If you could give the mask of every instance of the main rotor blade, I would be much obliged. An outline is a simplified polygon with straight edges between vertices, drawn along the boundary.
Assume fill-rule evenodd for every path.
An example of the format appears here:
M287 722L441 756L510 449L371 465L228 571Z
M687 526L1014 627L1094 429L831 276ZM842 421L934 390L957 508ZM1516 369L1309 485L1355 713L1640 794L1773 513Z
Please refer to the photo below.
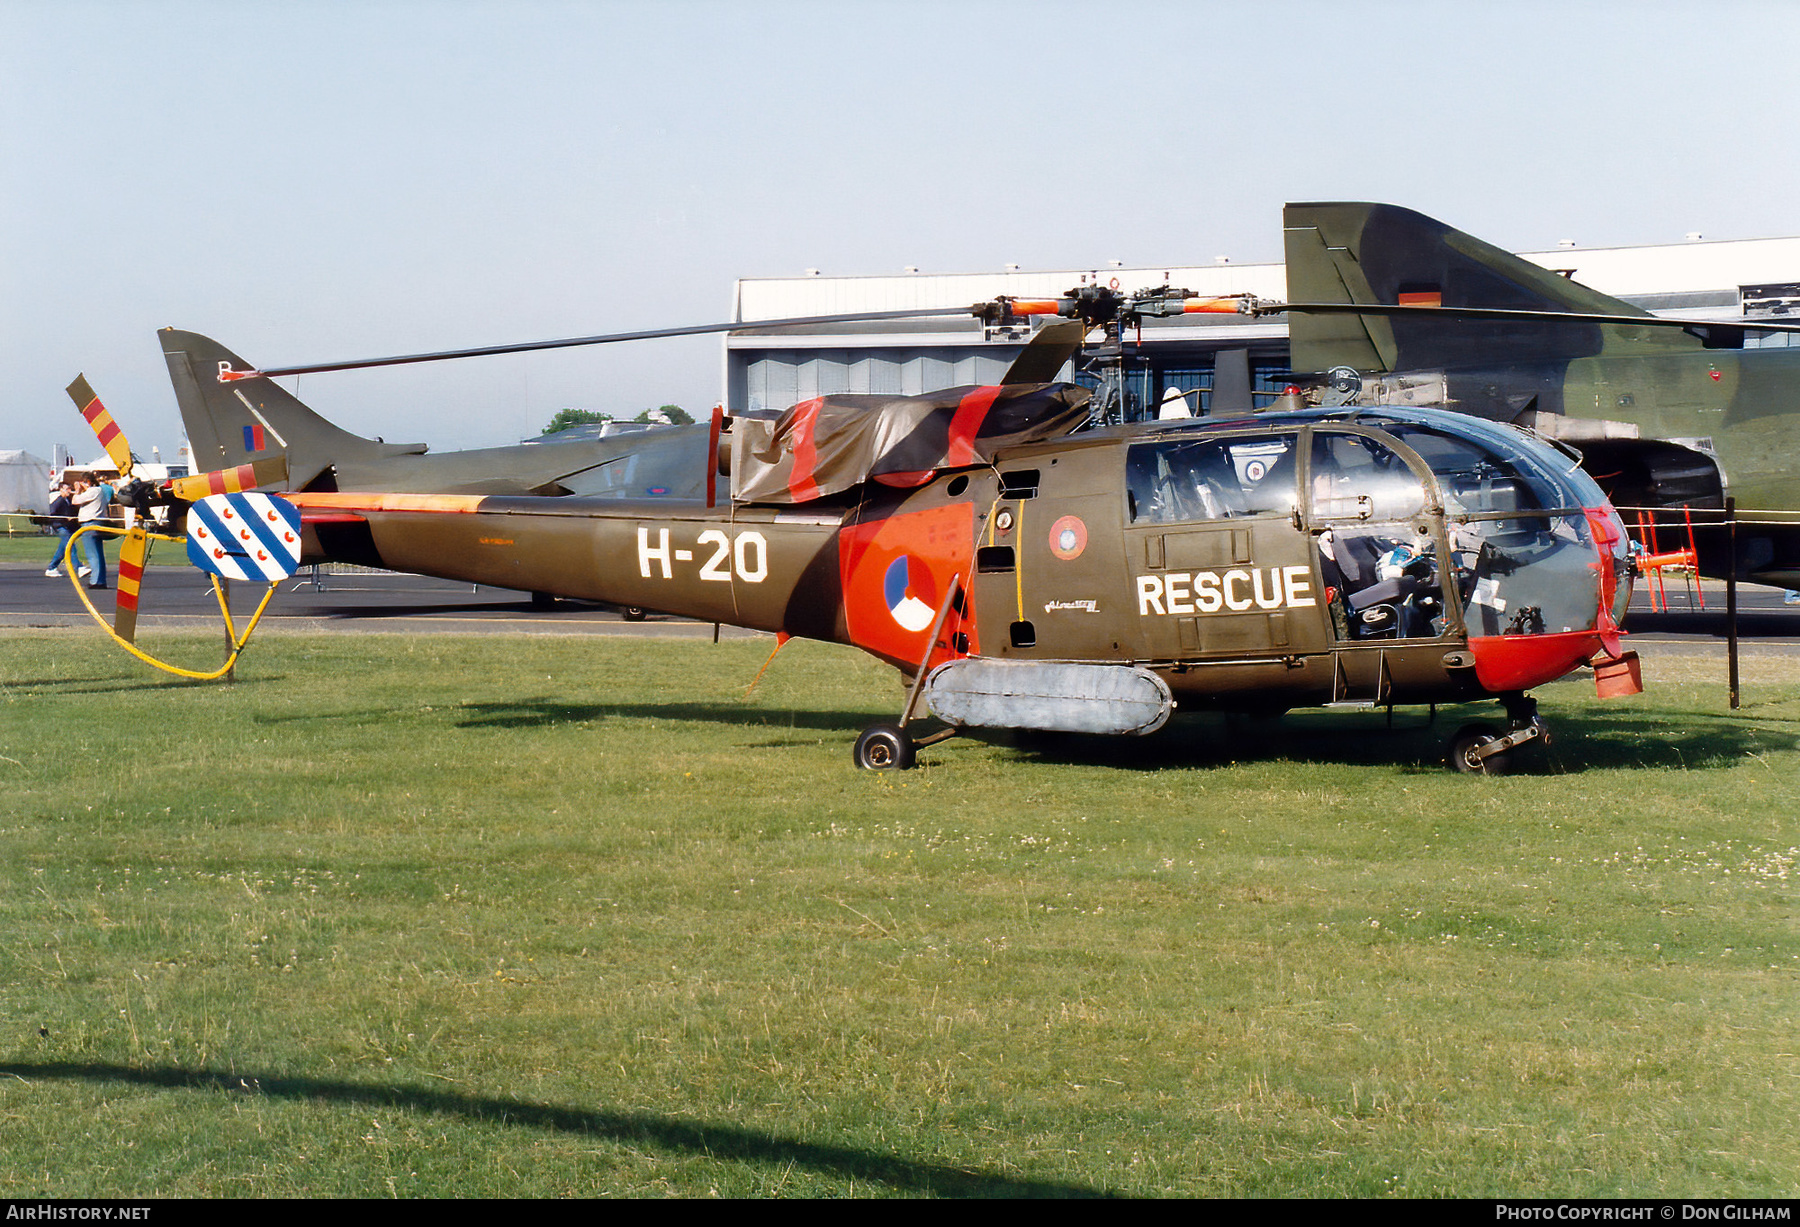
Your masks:
M1787 332L1800 331L1800 321L1784 322L1761 318L1700 319L1651 315L1629 315L1558 311L1405 304L1364 304L1331 302L1295 303L1257 301L1241 309L1251 316L1293 313L1402 316L1413 317L1432 316L1486 320L1536 322L1569 322L1681 328L1700 328Z
M951 307L751 320L512 344L360 360L241 371L221 370L220 381L248 378L304 374L439 361L451 359L684 336L819 324L970 315L974 308Z
M118 471L123 475L131 471L131 454L128 442L121 429L100 401L83 375L79 374L66 390Z

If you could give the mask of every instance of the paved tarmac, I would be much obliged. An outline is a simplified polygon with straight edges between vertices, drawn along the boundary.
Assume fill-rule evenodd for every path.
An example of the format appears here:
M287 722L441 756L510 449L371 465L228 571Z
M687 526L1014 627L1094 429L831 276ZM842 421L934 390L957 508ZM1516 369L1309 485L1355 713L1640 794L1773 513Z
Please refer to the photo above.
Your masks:
M1716 652L1723 658L1727 642L1726 587L1722 581L1687 582L1665 581L1658 601L1654 601L1640 579L1626 621L1627 645L1647 656L1657 652ZM1787 605L1782 590L1747 584L1737 586L1738 631L1741 654L1785 652L1800 648L1800 604Z
M648 634L711 639L714 625L652 613L643 622L628 622L615 606L559 599L550 609L535 608L527 594L420 576L357 569L309 568L282 584L256 633L307 632L611 635ZM0 627L92 627L92 622L68 578L46 578L40 565L0 562ZM218 603L205 576L186 565L148 568L141 594L139 625L147 630L216 629L220 626ZM231 605L234 617L252 614L266 587L259 583L231 584ZM116 591L89 591L95 605L110 620ZM762 633L722 626L721 638L755 637Z
M713 625L652 613L645 622L627 622L614 606L559 599L550 610L534 607L527 594L419 576L345 568L320 568L283 583L259 631L520 634L649 634L711 638ZM1708 581L1700 586L1664 583L1665 610L1655 610L1641 584L1627 621L1630 645L1641 653L1723 651L1726 632L1724 584ZM34 563L0 563L0 627L76 627L91 623L68 579L47 578ZM217 603L205 578L186 566L152 566L146 576L139 622L147 629L213 629L219 625ZM1785 605L1781 591L1747 584L1739 587L1739 634L1746 652L1800 648L1800 605ZM263 593L262 584L233 584L232 611L249 614ZM110 617L114 593L96 592L96 605ZM759 633L723 627L721 637L752 637Z

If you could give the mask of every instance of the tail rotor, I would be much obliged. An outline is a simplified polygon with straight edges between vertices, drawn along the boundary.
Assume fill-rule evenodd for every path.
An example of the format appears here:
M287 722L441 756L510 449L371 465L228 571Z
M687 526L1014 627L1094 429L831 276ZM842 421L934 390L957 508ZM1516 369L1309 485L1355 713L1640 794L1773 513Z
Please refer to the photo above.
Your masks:
M150 508L156 504L178 509L211 495L240 493L255 487L286 484L289 468L285 454L266 458L226 469L152 484L132 478L135 461L127 437L81 374L66 389L121 476L120 497L136 509L131 526L121 531L92 524L81 527L76 534L104 531L121 537L118 560L115 608L110 629L115 638L130 649L134 644L143 574L153 540L179 542L183 539L150 531L146 526ZM72 568L71 579L96 620L106 622L90 602Z

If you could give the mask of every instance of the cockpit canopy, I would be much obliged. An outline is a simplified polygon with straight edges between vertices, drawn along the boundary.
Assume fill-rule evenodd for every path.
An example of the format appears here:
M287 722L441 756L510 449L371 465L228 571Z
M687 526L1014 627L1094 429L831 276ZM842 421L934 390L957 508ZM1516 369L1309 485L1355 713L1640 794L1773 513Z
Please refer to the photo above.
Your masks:
M1326 583L1346 597L1351 609L1380 583L1404 592L1441 591L1459 607L1470 635L1541 634L1594 629L1600 616L1601 584L1612 582L1604 602L1615 619L1623 616L1628 593L1625 533L1603 495L1575 458L1515 429L1462 415L1425 411L1385 411L1379 414L1303 414L1245 420L1241 428L1168 431L1126 446L1127 521L1137 525L1284 516L1315 535ZM1407 617L1406 600L1394 600L1396 623L1384 631L1407 637L1432 637L1446 628L1442 614ZM1597 547L1613 560L1610 577L1599 577Z

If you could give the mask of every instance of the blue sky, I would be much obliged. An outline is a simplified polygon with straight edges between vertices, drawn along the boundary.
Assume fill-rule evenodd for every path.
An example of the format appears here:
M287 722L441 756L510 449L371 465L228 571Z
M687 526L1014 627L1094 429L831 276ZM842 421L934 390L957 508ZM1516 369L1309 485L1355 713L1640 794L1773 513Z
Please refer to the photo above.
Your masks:
M212 335L257 365L275 365L723 320L736 276L982 269L1278 259L1283 201L1373 198L1408 205L1511 249L1675 241L1690 230L1724 238L1797 234L1800 169L1777 111L1800 37L1800 4L1728 0L1703 6L1649 0L1281 3L562 3L394 0L191 3L0 0L0 448L94 450L62 387L83 371L143 452L177 446L181 431L153 332L168 324ZM532 433L565 404L628 414L668 400L703 409L719 394L719 342L707 338L302 378L299 395L348 429L445 448L492 445Z

